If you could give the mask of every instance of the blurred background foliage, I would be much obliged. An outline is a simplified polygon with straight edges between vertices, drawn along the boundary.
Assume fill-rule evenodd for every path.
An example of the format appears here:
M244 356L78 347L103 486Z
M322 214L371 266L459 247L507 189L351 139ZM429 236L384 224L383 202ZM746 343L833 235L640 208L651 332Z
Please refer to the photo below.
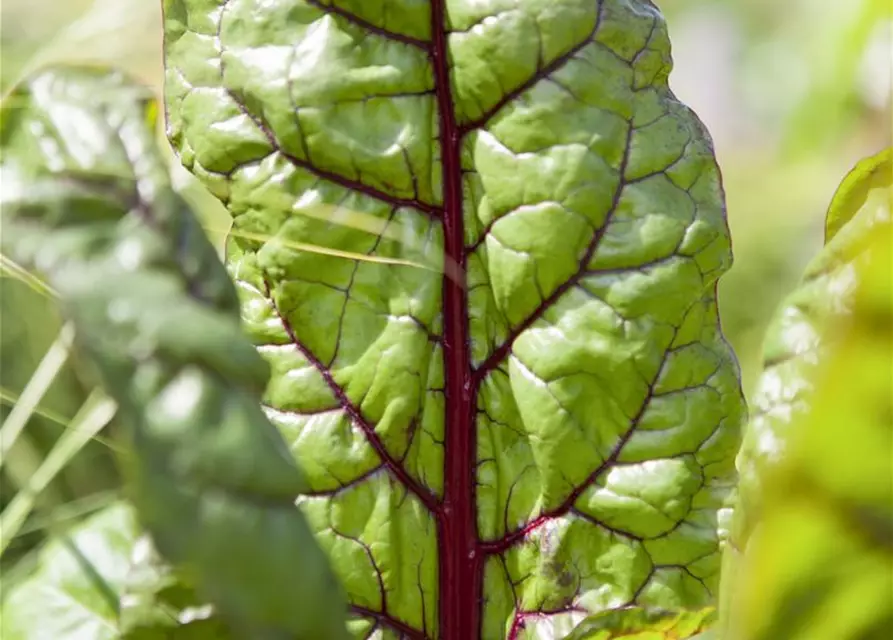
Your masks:
M893 32L890 0L849 0L842 2L811 0L657 0L668 20L676 66L670 80L675 93L698 113L712 133L724 178L736 263L719 287L723 327L741 362L745 391L750 392L759 370L762 337L775 306L797 282L807 261L822 245L823 214L839 182L857 160L891 144L891 39ZM154 0L3 0L0 10L0 88L5 93L24 74L47 62L70 61L112 64L130 71L160 92L162 80L160 1ZM17 280L0 279L0 421L5 418L61 328L53 302ZM96 441L77 455L44 493L20 540L2 559L5 567L33 543L56 518L112 500L118 477L104 446ZM59 436L88 393L74 375L78 362L69 360L40 404L42 415L33 416L1 471L0 507L5 506ZM226 231L229 215L182 169L176 184L196 207L218 247Z

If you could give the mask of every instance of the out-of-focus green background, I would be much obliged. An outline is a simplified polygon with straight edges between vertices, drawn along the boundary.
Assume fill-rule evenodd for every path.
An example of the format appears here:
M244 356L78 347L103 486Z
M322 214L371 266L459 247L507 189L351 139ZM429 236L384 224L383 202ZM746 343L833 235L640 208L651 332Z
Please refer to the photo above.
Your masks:
M719 287L723 326L741 361L745 391L749 391L759 370L761 338L774 307L798 280L806 261L821 247L823 213L838 183L856 160L891 144L891 15L890 0L658 0L668 20L676 65L670 82L677 95L702 117L712 134L724 176L736 263ZM46 62L66 61L111 63L133 72L160 91L162 78L160 0L2 0L0 85L4 92L26 71ZM60 328L52 304L17 282L0 280L1 418L5 416ZM79 455L44 497L46 503L64 503L116 485L115 475L100 444ZM85 393L69 369L57 381L41 406L63 422L74 414ZM176 175L187 196L195 202L218 242L229 220L222 208L182 170ZM45 450L59 436L60 420L45 416L29 423L28 434L38 451ZM0 504L5 504L18 485L15 466L7 463L0 491Z

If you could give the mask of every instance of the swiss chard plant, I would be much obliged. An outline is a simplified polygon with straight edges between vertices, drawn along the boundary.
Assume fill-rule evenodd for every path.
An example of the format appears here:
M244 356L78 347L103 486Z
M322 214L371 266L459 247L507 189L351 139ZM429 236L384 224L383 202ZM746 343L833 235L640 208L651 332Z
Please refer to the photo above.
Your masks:
M745 411L736 361L720 330L715 285L732 260L721 179L707 132L666 86L671 63L664 19L648 0L429 0L164 0L167 134L181 161L225 204L234 219L223 265L171 181L153 136L157 105L139 86L117 73L85 68L47 68L16 87L2 105L3 252L44 279L70 320L86 371L117 403L127 497L40 549L32 574L3 597L1 625L10 639L393 638L455 640L717 638L732 640L881 638L892 614L883 564L893 557L891 498L883 447L891 434L882 360L889 328L889 153L860 165L832 204L827 245L783 308L767 340L767 366L739 455ZM863 355L871 381L854 397L820 391L850 384ZM835 458L845 419L848 415L860 447ZM846 560L827 568L839 536L848 540ZM814 544L798 555L796 531ZM840 609L832 629L822 617Z

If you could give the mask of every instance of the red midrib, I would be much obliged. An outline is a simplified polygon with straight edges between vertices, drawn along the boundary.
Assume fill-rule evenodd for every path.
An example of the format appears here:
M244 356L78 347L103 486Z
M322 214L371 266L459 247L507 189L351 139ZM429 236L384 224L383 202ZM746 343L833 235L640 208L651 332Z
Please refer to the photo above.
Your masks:
M476 442L474 432L474 391L472 387L465 285L465 263L463 213L463 194L460 159L461 136L456 124L450 80L444 0L432 0L432 42L431 55L438 104L443 185L443 220L446 261L455 261L457 274L445 275L443 287L445 391L444 501L438 515L439 591L439 635L442 640L478 640L480 633L480 614L483 571L483 555L480 550L476 524L475 480Z

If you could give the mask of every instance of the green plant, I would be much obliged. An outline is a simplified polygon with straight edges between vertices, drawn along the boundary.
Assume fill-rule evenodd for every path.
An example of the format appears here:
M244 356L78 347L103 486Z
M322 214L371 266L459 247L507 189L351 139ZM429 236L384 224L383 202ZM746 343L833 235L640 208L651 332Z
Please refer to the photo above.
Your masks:
M891 152L890 148L859 163L842 183L826 215L826 245L807 268L800 286L783 302L768 333L765 346L765 367L754 400L754 410L739 453L739 500L723 570L724 637L730 640L886 638L893 627L893 462L893 394L893 298L890 212L893 202Z
M31 574L3 599L3 625L12 638L370 638L689 638L710 624L731 508L743 405L734 358L719 330L714 283L732 261L720 179L707 132L666 87L670 47L660 14L645 0L452 6L429 3L166 0L167 132L182 161L228 206L234 222L227 249L228 277L184 202L172 190L152 137L155 104L122 76L89 69L47 69L16 88L2 105L3 252L39 275L58 296L88 370L118 405L128 496L44 547ZM890 217L853 218L860 197L843 198L821 265L865 255L864 228L887 230ZM746 476L731 541L750 555L748 530L763 516L761 470ZM740 594L748 574L729 550L723 593ZM735 622L738 595L723 600L723 623L742 638L763 638Z

